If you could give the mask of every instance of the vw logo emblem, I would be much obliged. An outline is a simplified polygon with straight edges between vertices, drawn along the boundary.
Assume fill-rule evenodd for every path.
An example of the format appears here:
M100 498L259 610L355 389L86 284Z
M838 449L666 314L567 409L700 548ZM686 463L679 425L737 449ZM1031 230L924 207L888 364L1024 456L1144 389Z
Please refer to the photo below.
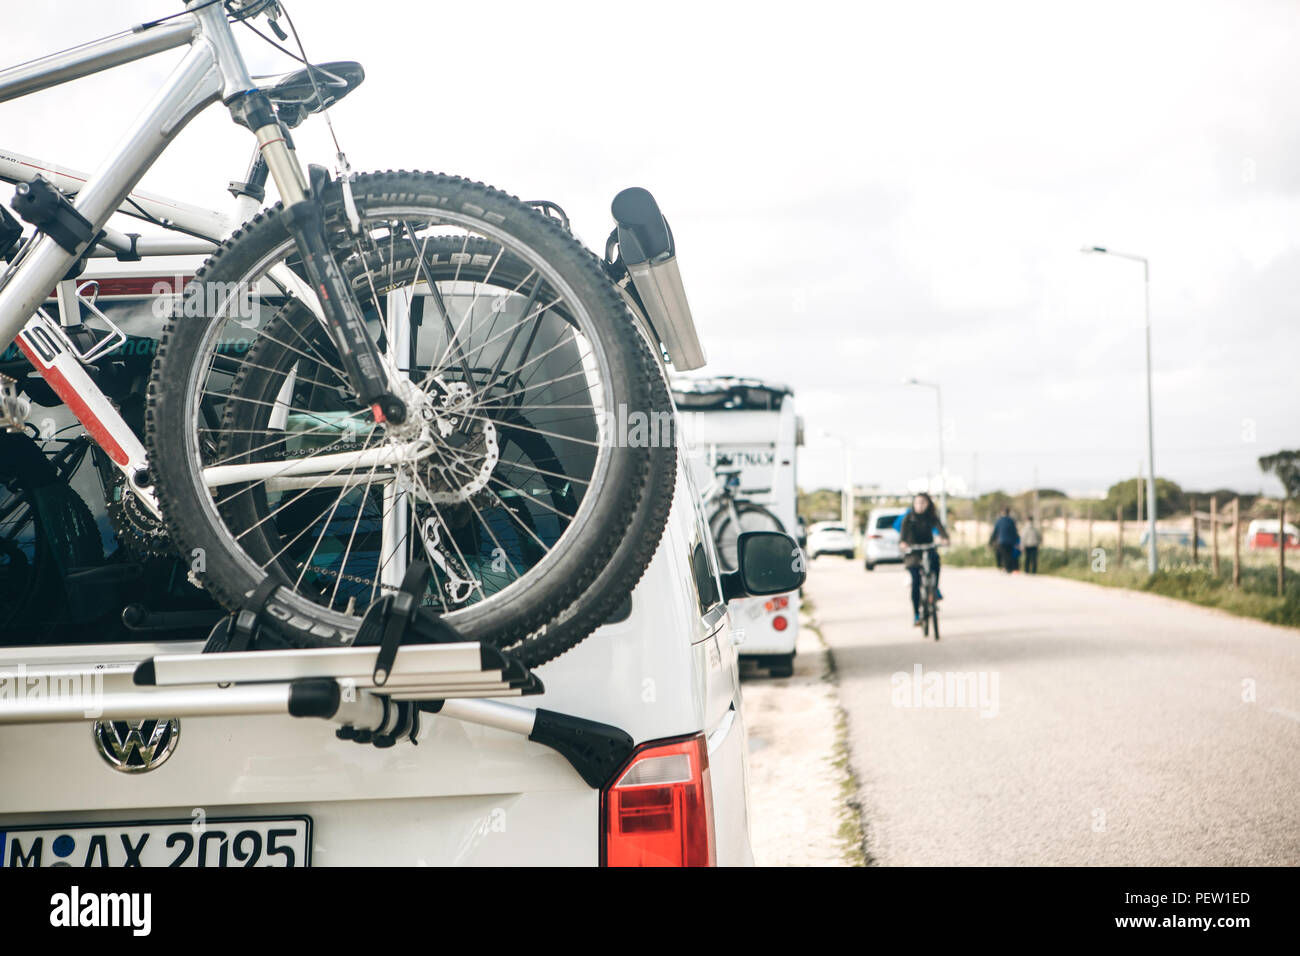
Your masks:
M151 719L139 721L96 721L93 726L93 734L98 751L107 764L115 770L127 773L138 773L155 769L166 761L175 749L181 727L178 719Z

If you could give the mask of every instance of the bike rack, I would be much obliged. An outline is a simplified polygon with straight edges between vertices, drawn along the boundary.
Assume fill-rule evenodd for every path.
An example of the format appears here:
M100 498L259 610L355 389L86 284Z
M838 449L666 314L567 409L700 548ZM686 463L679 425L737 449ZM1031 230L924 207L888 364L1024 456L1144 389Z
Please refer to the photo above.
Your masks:
M355 644L343 648L245 650L277 640L272 619L246 608L219 622L202 653L155 655L134 667L132 688L103 688L101 694L0 697L0 725L87 721L132 721L168 717L280 715L328 720L338 724L338 738L387 749L404 738L416 744L422 714L431 714L521 735L559 752L593 789L605 785L635 749L633 739L619 728L562 713L479 698L542 694L543 682L508 653L488 645L460 640L453 629L415 603L429 577L428 566L415 562L407 572L401 590L378 601L367 614ZM27 668L25 679L45 677L84 687L107 673L101 664L60 666L45 672Z

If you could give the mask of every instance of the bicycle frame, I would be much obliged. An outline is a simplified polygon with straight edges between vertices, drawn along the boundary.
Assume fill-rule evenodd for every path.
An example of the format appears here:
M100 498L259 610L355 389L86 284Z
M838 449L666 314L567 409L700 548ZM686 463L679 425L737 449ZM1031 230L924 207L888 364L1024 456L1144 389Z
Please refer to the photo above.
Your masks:
M0 72L0 103L187 44L191 48L113 151L84 182L72 171L49 166L54 185L77 186L74 208L90 222L94 235L104 231L103 244L119 251L133 248L128 238L104 227L128 198L145 201L149 216L163 210L165 225L218 243L234 224L218 214L132 191L153 163L191 119L219 98L226 102L257 89L248 72L221 3L187 0L187 12L166 22L101 39ZM73 413L150 510L157 514L145 448L83 367L62 330L41 308L52 288L67 289L60 281L85 252L67 252L50 236L38 233L38 238L24 247L0 283L0 343L16 342L28 360ZM288 204L306 198L305 180L296 158L281 136L278 124L254 131L282 199ZM272 274L322 319L319 303L309 286L287 268ZM43 172L42 164L12 155L0 155L0 170L7 179L31 179L24 165ZM203 251L162 239L154 253ZM62 309L78 304L75 295L60 295ZM269 476L277 469L272 463L263 467Z

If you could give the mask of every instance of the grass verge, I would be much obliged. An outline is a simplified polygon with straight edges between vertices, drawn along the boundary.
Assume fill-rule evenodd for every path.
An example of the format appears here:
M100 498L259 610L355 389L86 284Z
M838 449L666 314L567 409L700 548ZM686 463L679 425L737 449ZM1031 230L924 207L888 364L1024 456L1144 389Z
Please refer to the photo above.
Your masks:
M1230 564L1225 561L1218 576L1204 563L1192 564L1186 555L1162 555L1160 569L1154 576L1147 572L1145 551L1137 547L1127 547L1117 561L1112 549L1096 549L1090 554L1084 549L1041 549L1039 556L1039 572L1101 585L1149 592L1284 626L1300 627L1300 575L1287 568L1285 597L1276 596L1276 567L1243 565L1239 588L1232 585ZM995 567L992 552L986 547L963 546L950 549L942 560L952 566Z

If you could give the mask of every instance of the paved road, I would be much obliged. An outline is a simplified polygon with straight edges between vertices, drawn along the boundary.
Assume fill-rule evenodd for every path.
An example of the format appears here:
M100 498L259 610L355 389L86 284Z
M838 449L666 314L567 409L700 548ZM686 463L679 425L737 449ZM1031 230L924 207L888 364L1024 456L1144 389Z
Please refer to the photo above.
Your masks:
M942 642L925 642L911 625L905 572L895 566L866 573L860 563L827 556L814 561L806 589L839 671L871 855L880 864L1046 864L1179 865L1300 864L1300 631L1269 626L1162 598L1048 577L1007 576L994 570L943 569ZM956 695L961 674L974 674L966 699ZM949 694L935 682L953 674ZM911 687L920 665L920 687Z

